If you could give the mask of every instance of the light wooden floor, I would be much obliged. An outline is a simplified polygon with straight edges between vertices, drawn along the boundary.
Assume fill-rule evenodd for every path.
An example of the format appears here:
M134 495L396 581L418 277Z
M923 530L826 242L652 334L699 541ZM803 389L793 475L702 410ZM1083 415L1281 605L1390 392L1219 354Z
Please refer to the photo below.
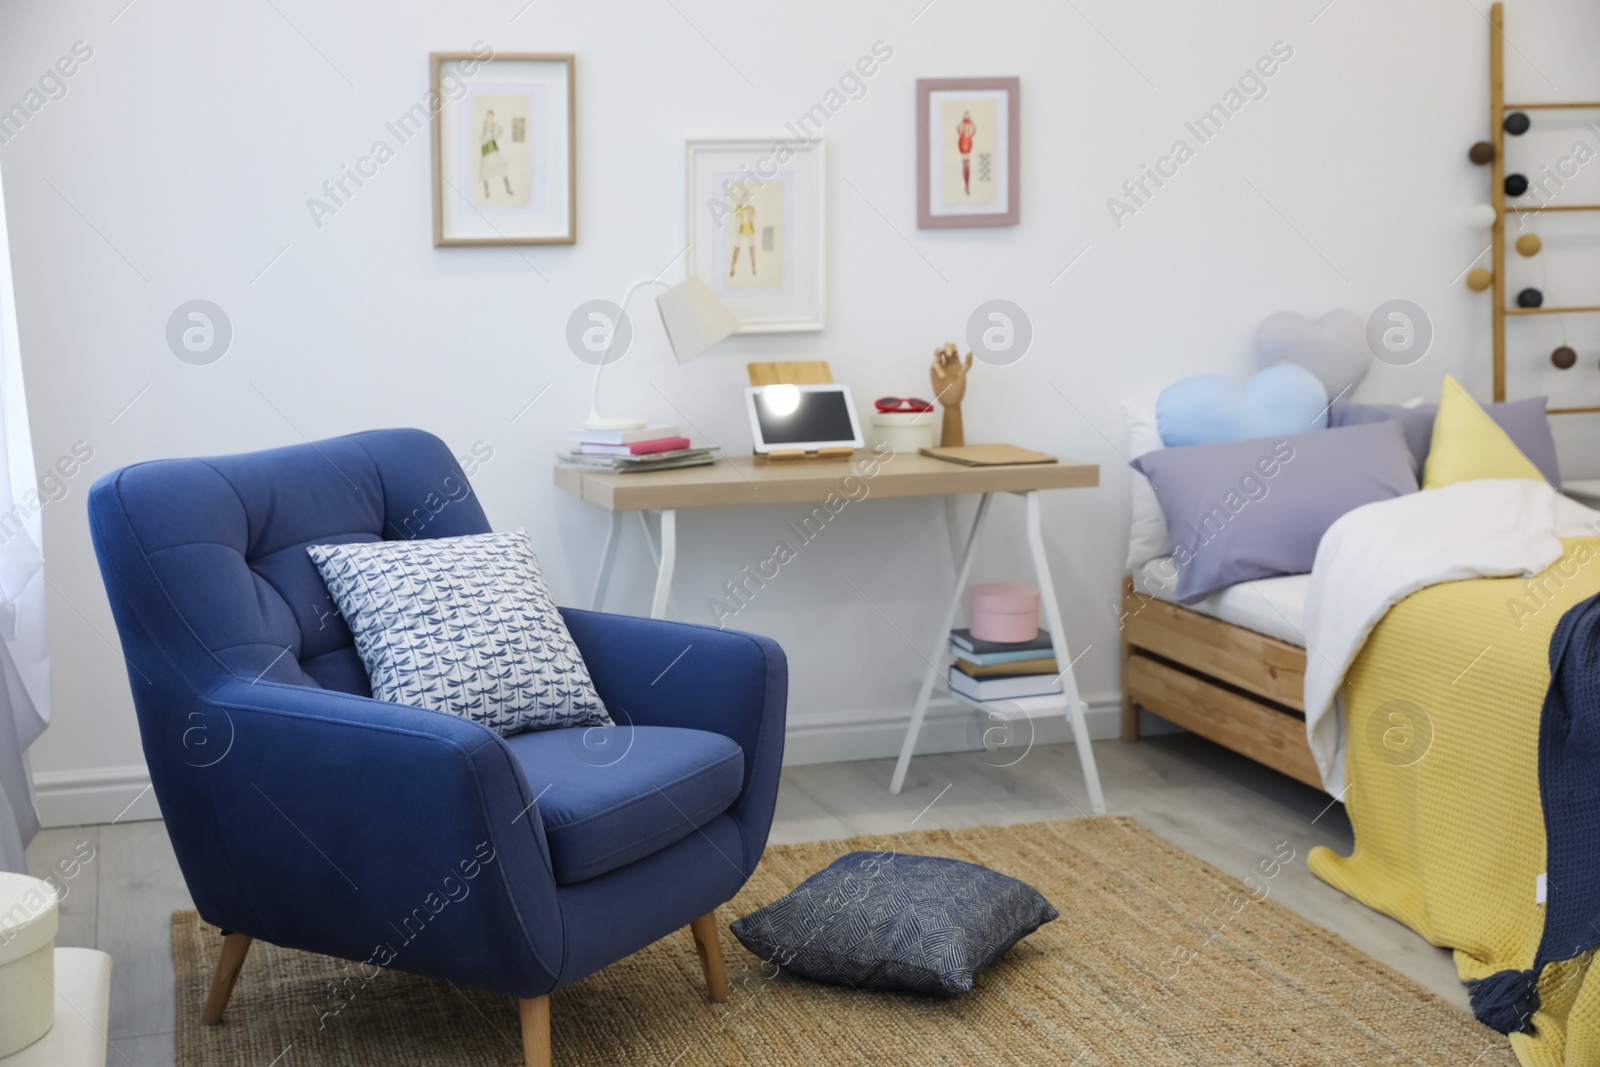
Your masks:
M1111 813L1131 815L1176 845L1241 878L1284 842L1297 851L1294 862L1269 883L1273 897L1466 1010L1466 999L1447 952L1433 948L1408 930L1314 879L1304 866L1305 855L1316 844L1348 852L1352 836L1342 808L1323 795L1191 735L1173 735L1129 745L1111 740L1094 744ZM68 884L58 944L100 948L114 957L108 1061L114 1067L173 1067L174 978L169 948L169 913L191 905L161 822L47 830L29 848L30 869L40 875L87 845L95 855ZM892 761L883 760L786 768L771 840L781 843L905 831L1082 817L1089 808L1072 745L1037 746L1012 767L991 766L997 756L977 753L917 757L901 796L887 793ZM1072 902L1055 901L1069 920Z

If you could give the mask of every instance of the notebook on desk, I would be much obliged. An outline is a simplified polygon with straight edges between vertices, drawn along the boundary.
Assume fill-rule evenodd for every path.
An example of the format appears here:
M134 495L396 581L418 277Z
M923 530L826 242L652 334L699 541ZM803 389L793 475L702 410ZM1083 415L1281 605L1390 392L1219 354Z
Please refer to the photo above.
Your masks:
M921 448L920 453L934 458L967 466L982 466L1028 464L1052 464L1058 462L1058 457L1008 444L988 444L954 447Z

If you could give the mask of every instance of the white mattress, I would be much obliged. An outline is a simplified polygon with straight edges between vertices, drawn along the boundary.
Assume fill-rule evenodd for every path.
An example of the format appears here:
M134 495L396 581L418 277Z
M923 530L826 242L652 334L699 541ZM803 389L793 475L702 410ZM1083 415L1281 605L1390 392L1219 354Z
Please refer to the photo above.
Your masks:
M1302 630L1306 597L1311 575L1291 575L1245 582L1224 588L1200 602L1184 606L1197 611L1301 647L1306 646ZM1168 556L1151 562L1134 572L1134 586L1141 594L1171 601L1175 579L1163 583L1159 575L1177 573Z

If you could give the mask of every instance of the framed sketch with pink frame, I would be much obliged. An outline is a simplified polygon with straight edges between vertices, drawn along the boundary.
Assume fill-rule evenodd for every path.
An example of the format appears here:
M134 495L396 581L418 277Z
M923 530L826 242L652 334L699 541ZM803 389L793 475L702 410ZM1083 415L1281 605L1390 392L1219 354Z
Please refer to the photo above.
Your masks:
M917 80L918 228L976 227L1016 225L1019 220L1020 81L1017 77L921 79Z

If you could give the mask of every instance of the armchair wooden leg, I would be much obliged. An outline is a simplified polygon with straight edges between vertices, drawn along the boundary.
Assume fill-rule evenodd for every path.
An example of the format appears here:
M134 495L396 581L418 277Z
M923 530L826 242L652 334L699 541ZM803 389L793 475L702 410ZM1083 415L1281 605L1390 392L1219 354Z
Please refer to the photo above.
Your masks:
M202 1024L213 1025L221 1022L232 992L253 940L250 936L236 933L226 933L224 937L223 946L201 1017Z
M694 920L690 925L712 1000L719 1003L728 1002L729 990L715 912L714 910Z
M552 1067L549 995L534 998L520 999L519 1004L525 1062L525 1067Z

